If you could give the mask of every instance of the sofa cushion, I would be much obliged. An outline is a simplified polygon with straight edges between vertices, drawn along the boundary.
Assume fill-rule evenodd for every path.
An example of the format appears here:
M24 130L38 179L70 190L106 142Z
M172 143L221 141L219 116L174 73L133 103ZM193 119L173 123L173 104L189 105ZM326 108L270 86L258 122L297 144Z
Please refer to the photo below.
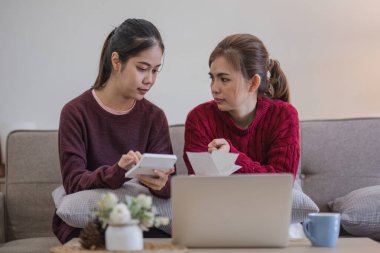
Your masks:
M57 211L56 212L59 217L70 226L79 228L83 228L87 223L95 218L93 211L97 206L97 204L100 199L102 194L109 192L115 193L119 200L124 200L126 195L135 196L141 193L148 195L151 195L147 188L138 183L136 179L132 179L124 184L121 188L113 190L109 189L96 189L80 191L75 193L66 195L65 189L61 186L55 189L52 194ZM171 204L170 199L162 199L152 195L153 204L156 208L159 216L171 217ZM168 233L172 233L170 224L159 228Z
M293 224L303 222L307 217L309 213L318 212L319 212L319 208L318 207L302 190L297 181L295 181L292 193L293 202L292 200L292 210L291 215L292 213L291 222Z
M16 240L11 241L4 244L0 245L0 253L45 253L49 252L49 249L55 246L57 246L61 245L61 244L56 237L38 237L36 238L32 238Z
M22 239L32 237L46 237L53 236L51 218L54 213L54 204L50 194L53 190L62 183L58 155L58 135L56 130L51 131L15 131L9 134L7 141L6 180L5 209L5 237L6 241Z
M353 191L342 197L337 198L329 203L329 205L333 212L341 213L341 224L344 229L351 234L356 236L369 237L380 241L380 185L361 188Z

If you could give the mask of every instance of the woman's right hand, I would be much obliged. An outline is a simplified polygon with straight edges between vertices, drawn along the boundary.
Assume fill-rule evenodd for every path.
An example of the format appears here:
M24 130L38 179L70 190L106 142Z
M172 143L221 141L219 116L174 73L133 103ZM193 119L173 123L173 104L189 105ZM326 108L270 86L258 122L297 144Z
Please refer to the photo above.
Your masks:
M130 150L127 154L123 154L118 163L118 166L126 170L128 170L138 163L141 158L141 153L138 151L134 151Z

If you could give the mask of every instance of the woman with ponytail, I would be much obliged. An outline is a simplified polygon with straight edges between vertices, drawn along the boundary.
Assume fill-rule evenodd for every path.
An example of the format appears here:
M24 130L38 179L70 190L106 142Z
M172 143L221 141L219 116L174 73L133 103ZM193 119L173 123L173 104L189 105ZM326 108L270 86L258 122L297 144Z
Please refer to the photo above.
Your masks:
M286 77L281 69L278 61L270 58L262 41L253 35L247 34L236 34L227 37L219 43L210 55L209 61L211 84L211 90L214 100L197 106L187 116L185 127L185 139L184 158L190 175L195 173L189 162L186 152L211 152L215 150L239 154L235 164L242 167L234 173L290 173L296 176L300 154L299 133L299 122L297 110L289 103L289 89Z
M122 187L125 182L131 180L125 177L125 172L139 161L142 153L162 153L171 154L172 150L167 120L162 110L143 97L154 84L161 65L164 49L164 45L159 32L153 24L143 19L127 19L110 33L106 39L101 53L99 72L93 87L69 102L63 107L60 118L59 133L59 154L63 183L66 193L69 194L84 190L99 188L105 188L114 189ZM155 169L156 177L151 177L139 175L138 182L149 189L151 193L160 198L170 198L170 174L175 172L173 167L168 173ZM80 229L69 226L55 214L53 221L53 231L62 243L79 236ZM165 232L152 228L144 237L170 237Z

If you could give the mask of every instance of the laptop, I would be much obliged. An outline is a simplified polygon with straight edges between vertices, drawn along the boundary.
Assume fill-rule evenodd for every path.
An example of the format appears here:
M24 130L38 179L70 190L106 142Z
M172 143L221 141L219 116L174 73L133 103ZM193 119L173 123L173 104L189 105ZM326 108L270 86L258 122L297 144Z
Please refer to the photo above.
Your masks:
M176 176L172 178L172 239L174 243L188 247L198 248L253 247L286 247L288 243L288 235L291 213L292 196L291 191L293 183L293 178L291 174L246 174L242 175L220 176Z

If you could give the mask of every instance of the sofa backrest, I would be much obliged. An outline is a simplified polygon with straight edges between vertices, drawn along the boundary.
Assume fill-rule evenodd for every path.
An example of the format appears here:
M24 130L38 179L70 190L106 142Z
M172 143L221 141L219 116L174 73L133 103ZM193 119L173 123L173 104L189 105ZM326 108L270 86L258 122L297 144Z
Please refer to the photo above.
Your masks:
M61 184L61 177L58 154L58 136L57 131L23 131L13 131L8 135L7 142L7 148L5 194L6 201L5 202L5 231L6 241L25 238L36 237L53 236L52 229L52 219L55 209L51 193L57 186Z
M319 207L321 211L328 211L327 203L352 191L360 188L380 184L380 118L363 118L359 119L321 120L301 121L301 179L303 191L314 200Z
M173 149L173 153L177 156L176 169L177 176L178 175L188 175L187 171L186 166L183 159L184 139L184 130L185 128L183 124L179 124L177 125L173 125L169 128L172 145Z

